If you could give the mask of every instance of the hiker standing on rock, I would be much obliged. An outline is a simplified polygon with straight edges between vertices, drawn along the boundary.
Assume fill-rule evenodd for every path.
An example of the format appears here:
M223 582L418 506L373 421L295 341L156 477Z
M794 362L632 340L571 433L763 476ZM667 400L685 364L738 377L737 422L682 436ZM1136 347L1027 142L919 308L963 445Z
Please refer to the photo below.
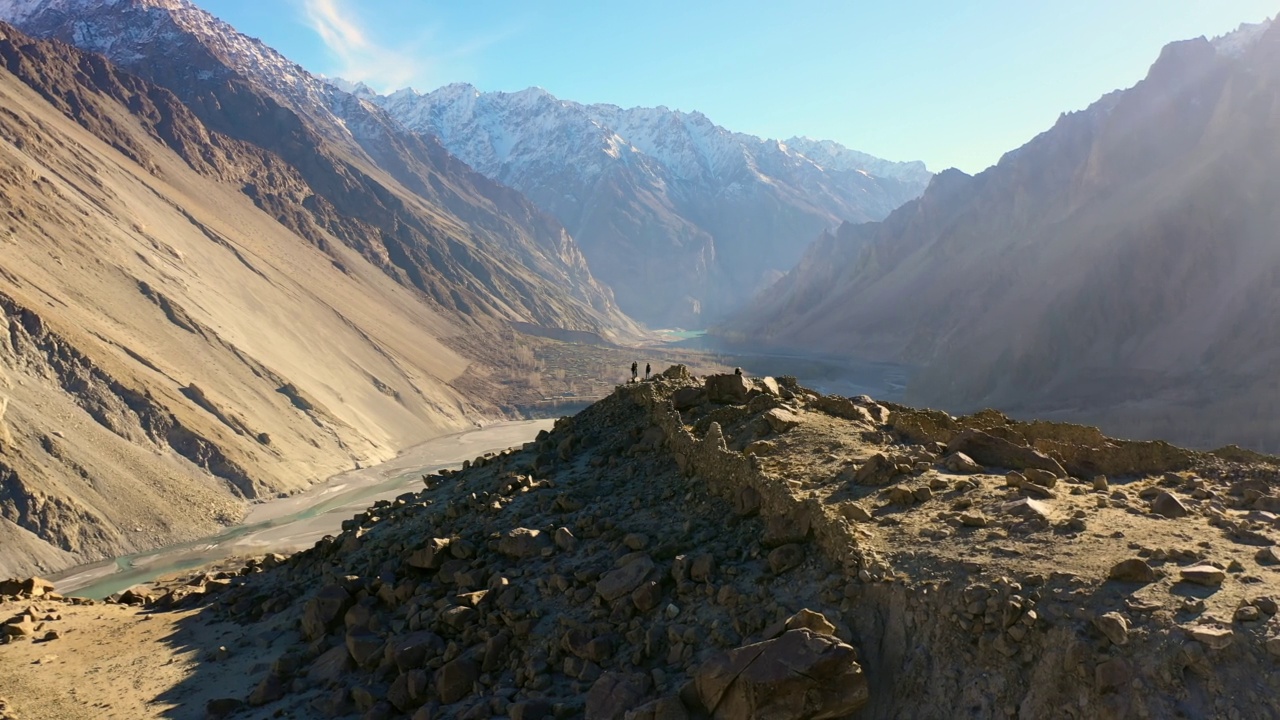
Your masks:
M638 363L634 361L631 366L632 378L632 382L636 382L638 375Z
M649 363L646 363L645 370L645 376L646 380L649 379L651 372L651 367Z

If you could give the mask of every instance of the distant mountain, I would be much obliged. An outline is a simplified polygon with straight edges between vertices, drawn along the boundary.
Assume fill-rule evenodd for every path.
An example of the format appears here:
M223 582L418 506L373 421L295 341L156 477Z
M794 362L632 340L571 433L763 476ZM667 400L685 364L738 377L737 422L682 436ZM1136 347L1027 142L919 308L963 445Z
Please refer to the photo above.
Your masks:
M483 93L468 84L454 84L424 95L408 89L382 97L365 87L338 80L333 82L382 107L407 127L438 138L449 151L485 175L522 191L541 208L558 218L580 243L594 273L613 288L623 311L654 326L700 327L734 309L792 266L815 234L845 221L877 220L921 192L931 175L922 163L891 163L829 142L797 138L784 143L726 130L702 115L659 108L622 109L611 105L587 105L561 100L536 87L515 93Z
M962 411L985 406L1099 422L1112 432L1206 445L1234 442L1280 451L1280 421L1274 411L1274 388L1280 385L1280 131L1280 27L1265 22L1212 41L1203 38L1167 45L1145 79L1131 89L1107 95L1086 110L1062 116L1055 126L974 178L952 170L936 176L922 196L878 223L845 226L821 237L795 269L717 332L730 340L848 354L918 366L907 390L908 400Z
M510 329L574 338L629 337L636 328L591 275L577 246L559 224L512 190L475 173L433 141L403 130L381 110L317 80L185 2L148 0L104 2L0 0L0 17L112 54L137 75L101 55L0 27L0 369L0 576L37 573L202 536L239 521L246 501L295 491L340 470L389 458L413 443L508 413L529 371L531 347Z

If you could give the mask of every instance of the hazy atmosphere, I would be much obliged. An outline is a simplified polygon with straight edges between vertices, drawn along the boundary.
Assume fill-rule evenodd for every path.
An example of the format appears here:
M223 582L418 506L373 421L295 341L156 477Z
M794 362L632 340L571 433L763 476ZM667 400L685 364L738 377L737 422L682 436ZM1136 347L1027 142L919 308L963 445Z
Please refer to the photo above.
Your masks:
M1280 718L1280 77L1280 7L1260 2L993 3L456 3L367 0L0 0L0 720L339 718L345 720L763 720Z

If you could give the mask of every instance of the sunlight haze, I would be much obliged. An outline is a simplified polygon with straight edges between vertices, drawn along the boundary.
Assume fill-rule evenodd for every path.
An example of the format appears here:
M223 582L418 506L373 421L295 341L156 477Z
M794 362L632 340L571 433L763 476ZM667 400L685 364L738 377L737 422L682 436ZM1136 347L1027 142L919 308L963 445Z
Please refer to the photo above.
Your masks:
M506 0L482 3L405 2L401 0L294 0L264 3L257 0L197 0L198 4L313 71L365 82L382 93L408 85L425 92L452 82L469 82L484 91L514 91L537 85L568 101L697 110L728 129L777 139L801 135L830 140L892 160L923 160L935 171L954 166L973 174L1051 125L1061 112L1082 109L1105 93L1138 82L1165 43L1205 35L1216 36L1276 14L1276 3L1259 0L1208 3L1197 0L1154 0L1030 3L988 0L963 4L940 2L862 3L796 2L783 5L755 0L695 3L660 0L645 4L554 2L531 4Z

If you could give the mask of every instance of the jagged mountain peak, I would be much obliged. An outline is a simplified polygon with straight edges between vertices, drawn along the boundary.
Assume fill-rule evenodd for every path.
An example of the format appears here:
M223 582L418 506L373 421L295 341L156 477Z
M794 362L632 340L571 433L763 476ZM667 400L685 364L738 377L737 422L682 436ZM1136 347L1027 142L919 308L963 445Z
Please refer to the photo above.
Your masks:
M1258 23L1243 23L1235 30L1212 39L1211 41L1217 53L1230 57L1238 57L1244 54L1257 43L1271 26L1273 22L1273 18L1268 18Z
M372 99L405 126L439 138L446 148L485 175L525 192L537 205L563 222L583 247L594 272L614 288L623 310L654 325L697 327L741 302L797 260L801 249L818 231L845 222L878 219L922 190L930 176L922 163L894 163L845 150L840 163L819 164L784 142L731 131L699 111L673 110L665 106L624 108L609 103L587 104L559 98L541 87L512 92L483 92L468 84L453 84L426 94L407 90Z

